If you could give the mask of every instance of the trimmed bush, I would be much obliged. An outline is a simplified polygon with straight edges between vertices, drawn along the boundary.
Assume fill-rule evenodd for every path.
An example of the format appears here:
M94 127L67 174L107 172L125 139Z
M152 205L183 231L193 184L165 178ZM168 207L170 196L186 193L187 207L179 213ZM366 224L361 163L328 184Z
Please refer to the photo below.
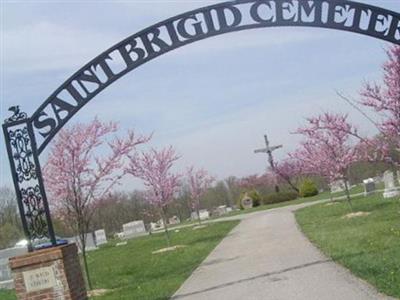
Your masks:
M280 193L275 193L266 195L263 200L263 203L266 204L271 204L283 202L287 201L294 200L298 197L298 194L295 192L278 192Z
M301 183L299 191L301 197L310 197L314 196L318 194L318 190L316 186L315 182L310 179L306 179Z

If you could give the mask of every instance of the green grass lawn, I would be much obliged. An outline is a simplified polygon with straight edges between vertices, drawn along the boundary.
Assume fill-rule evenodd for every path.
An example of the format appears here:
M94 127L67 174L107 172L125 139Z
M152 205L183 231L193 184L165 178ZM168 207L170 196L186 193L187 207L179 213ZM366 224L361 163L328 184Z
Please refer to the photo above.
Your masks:
M357 276L376 286L378 290L391 296L400 297L400 199L383 199L380 193L366 198L361 198L353 200L354 211L370 212L369 215L349 219L342 217L350 212L348 204L344 202L332 205L320 204L302 209L296 212L296 219L303 231L313 243L334 260L351 270Z
M15 290L0 290L0 299L3 300L15 300L16 298L14 291Z
M239 222L234 221L209 224L204 228L196 230L189 228L182 229L177 232L171 231L171 245L184 245L188 247L159 254L152 254L152 251L160 249L167 246L164 234L160 233L134 239L128 241L127 245L117 247L111 242L98 250L89 252L88 259L94 289L106 289L110 290L106 295L92 298L97 300L110 299L124 299L128 300L135 299L147 300L154 299L169 299L172 295L216 246ZM0 291L0 300L6 300L16 299L13 292Z
M328 192L323 192L317 195L312 197L302 198L298 198L294 200L287 201L273 204L262 205L248 209L235 211L223 216L223 217L236 215L249 213L275 208L305 203L312 202L325 199L330 199L330 192L326 191ZM357 194L363 192L363 185L357 185L350 190L350 194ZM334 194L333 192L332 197L340 197L346 194L343 192L339 192Z

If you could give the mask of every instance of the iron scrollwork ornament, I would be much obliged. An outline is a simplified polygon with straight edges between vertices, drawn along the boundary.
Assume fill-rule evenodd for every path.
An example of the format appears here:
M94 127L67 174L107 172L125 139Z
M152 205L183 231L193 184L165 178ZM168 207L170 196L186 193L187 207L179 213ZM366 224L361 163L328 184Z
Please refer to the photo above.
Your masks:
M35 165L33 162L33 154L31 148L30 140L27 127L25 127L14 130L10 130L8 131L10 143L14 151L13 157L16 163L16 175L19 182L28 181L32 179L36 179L37 177Z
M18 106L13 106L8 109L9 111L13 112L13 115L5 120L5 123L9 123L18 121L22 120L27 119L27 115L25 112L21 112L19 106L17 105Z
M34 187L22 188L21 193L22 201L26 209L25 214L28 229L31 235L31 239L40 239L48 237L48 228L47 223L45 217L45 210L41 193L39 185L35 185Z

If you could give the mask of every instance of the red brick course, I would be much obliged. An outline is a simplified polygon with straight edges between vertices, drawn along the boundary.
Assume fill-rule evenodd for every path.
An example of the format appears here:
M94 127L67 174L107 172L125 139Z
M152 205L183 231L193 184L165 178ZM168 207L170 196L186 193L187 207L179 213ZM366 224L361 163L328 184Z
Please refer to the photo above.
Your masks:
M88 299L85 284L80 265L77 248L75 244L69 244L61 246L37 251L9 259L9 264L13 274L16 293L19 300L84 300ZM34 270L43 267L51 267L54 271L56 282L56 287L35 291L27 292L23 276L23 272Z

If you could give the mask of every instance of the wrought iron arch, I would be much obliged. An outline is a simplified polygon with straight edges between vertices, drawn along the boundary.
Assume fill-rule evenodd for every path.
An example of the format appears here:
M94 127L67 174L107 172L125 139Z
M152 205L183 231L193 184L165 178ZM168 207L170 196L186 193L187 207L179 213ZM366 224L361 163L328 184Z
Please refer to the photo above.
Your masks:
M20 112L18 106L9 109L15 114L6 120L3 129L22 220L26 235L30 241L35 237L47 236L56 244L42 179L38 157L56 134L86 103L119 78L143 64L161 55L188 44L207 38L227 33L256 28L288 26L319 27L352 32L380 39L400 46L400 14L383 8L348 0L236 0L208 6L194 10L169 18L128 37L110 48L89 62L75 73L58 88L50 96L29 118L25 114Z

